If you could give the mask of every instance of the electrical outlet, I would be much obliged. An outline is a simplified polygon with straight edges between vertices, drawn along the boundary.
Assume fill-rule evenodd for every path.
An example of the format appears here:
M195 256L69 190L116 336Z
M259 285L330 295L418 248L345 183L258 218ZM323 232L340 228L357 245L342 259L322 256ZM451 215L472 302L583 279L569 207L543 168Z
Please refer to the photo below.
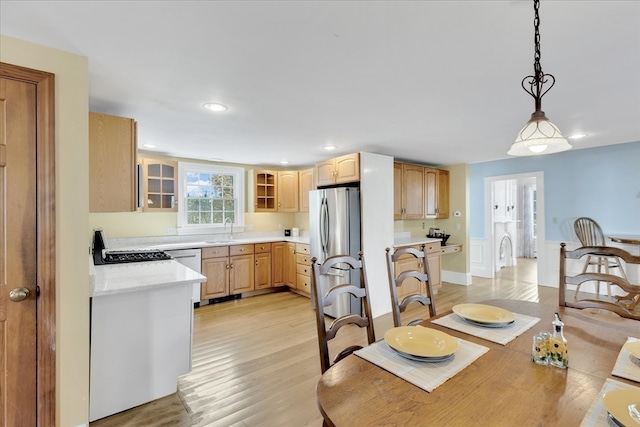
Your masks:
M423 231L425 228L425 224L426 223L422 222L422 227Z
M458 223L455 224L455 229L458 230L462 229L461 228L461 225Z
M176 235L177 233L177 229L174 227L165 227L164 230L164 235Z
M247 224L245 228L246 228L247 231L250 231L254 229L254 225L252 224Z
M278 229L281 230L283 229L283 225L282 224L278 224Z

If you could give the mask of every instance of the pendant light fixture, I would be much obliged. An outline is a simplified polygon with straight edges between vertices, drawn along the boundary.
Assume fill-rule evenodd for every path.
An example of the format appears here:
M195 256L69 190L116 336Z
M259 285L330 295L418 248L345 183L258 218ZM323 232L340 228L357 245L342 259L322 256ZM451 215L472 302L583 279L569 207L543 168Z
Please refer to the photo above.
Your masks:
M509 155L518 156L539 155L560 152L573 148L562 135L557 127L548 120L541 108L541 98L555 85L555 79L553 75L543 73L540 63L540 37L539 26L540 22L539 15L539 0L534 0L534 9L535 13L534 24L535 32L534 41L535 45L534 62L534 74L524 78L521 83L522 88L535 99L535 110L530 119L518 134L508 153ZM543 90L544 84L551 83L547 88Z

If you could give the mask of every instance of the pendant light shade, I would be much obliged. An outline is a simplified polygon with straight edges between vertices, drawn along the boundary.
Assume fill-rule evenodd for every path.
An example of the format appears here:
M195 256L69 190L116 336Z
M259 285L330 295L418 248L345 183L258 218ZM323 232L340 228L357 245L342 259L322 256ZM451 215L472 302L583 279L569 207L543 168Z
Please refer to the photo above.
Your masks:
M557 127L547 119L543 111L537 111L532 114L531 118L523 128L519 132L515 141L508 152L509 155L518 156L549 154L568 150L573 148L562 135Z
M555 85L555 79L553 75L543 73L540 61L541 53L540 49L539 14L539 0L534 0L534 9L535 13L534 24L534 75L527 76L521 81L522 88L535 99L535 110L530 119L518 134L507 154L515 156L523 156L549 154L568 150L573 148L562 135L557 127L546 118L545 114L541 109L541 98ZM546 83L550 84L544 89Z

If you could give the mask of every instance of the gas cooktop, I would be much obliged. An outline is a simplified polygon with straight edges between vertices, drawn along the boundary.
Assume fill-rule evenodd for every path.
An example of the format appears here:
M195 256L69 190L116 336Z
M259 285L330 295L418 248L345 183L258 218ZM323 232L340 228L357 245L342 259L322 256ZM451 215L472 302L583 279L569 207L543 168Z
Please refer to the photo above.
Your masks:
M134 262L140 262L149 261L166 260L173 259L170 255L163 251L159 250L142 250L138 251L109 251L105 253L104 260L105 264L125 263Z

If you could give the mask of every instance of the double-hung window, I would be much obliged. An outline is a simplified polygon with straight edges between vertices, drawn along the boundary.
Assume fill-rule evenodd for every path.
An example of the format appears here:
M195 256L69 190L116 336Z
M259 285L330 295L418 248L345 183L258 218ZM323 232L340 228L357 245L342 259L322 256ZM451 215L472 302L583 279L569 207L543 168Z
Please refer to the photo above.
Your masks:
M187 163L179 162L179 180L181 188L181 201L178 205L178 226L182 234L215 232L230 223L239 226L244 225L244 168L221 166L210 164Z

